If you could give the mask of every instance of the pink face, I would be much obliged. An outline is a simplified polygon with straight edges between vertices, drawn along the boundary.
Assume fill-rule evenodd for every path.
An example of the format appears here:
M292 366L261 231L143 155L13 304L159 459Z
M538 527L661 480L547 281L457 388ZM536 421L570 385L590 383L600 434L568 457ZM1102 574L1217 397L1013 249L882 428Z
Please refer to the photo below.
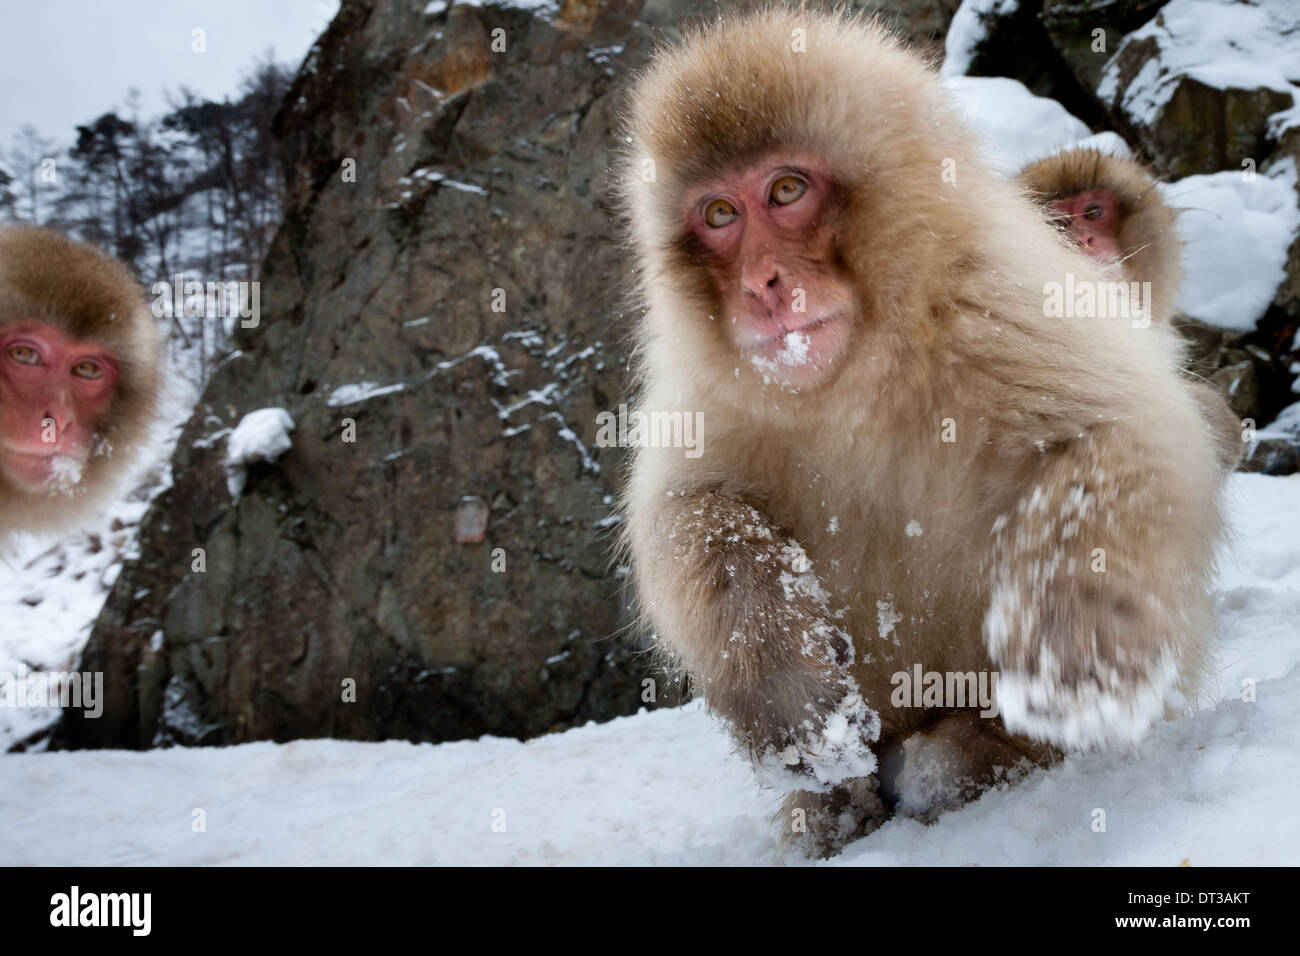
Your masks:
M1102 189L1091 189L1069 198L1050 203L1048 207L1062 229L1091 257L1105 261L1120 260L1119 233L1121 224L1118 206L1112 194Z
M120 372L112 353L100 344L71 340L49 324L34 321L15 324L0 330L0 478L21 490L36 493L75 485L91 452L96 427L113 394Z
M684 217L689 230L706 252L724 312L713 318L724 323L729 340L760 371L792 385L814 385L826 379L844 354L858 309L853 289L835 267L834 231L828 226L833 200L830 176L820 164L800 155L773 156L731 177L706 184L686 195Z

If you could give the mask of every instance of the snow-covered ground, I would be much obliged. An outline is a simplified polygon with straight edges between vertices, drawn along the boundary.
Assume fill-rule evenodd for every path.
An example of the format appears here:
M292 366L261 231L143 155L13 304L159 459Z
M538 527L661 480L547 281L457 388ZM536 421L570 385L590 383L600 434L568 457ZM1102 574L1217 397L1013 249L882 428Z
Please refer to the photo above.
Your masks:
M778 794L760 789L747 763L700 705L695 703L527 741L490 738L437 745L305 741L214 749L15 754L0 758L0 820L4 821L1 864L759 864L803 862L778 850L774 836ZM956 864L1300 864L1300 821L1295 793L1300 771L1300 477L1236 475L1229 488L1234 545L1225 552L1219 603L1222 637L1212 691L1199 713L1158 727L1132 752L1075 756L927 825L894 819L831 862L841 865ZM1254 682L1254 702L1241 700L1247 680ZM1105 832L1093 829L1104 810Z

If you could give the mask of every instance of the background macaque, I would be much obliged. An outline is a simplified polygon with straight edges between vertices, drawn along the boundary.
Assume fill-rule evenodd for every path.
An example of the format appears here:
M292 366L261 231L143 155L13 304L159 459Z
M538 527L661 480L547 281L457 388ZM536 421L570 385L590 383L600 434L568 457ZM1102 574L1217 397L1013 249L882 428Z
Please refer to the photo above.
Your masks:
M1181 279L1181 242L1174 231L1175 213L1162 200L1155 180L1139 162L1093 149L1065 150L1027 165L1017 176L1046 208L1058 229L1090 256L1114 269L1117 278L1151 282L1155 298L1152 321L1165 322L1171 316Z
M659 57L634 88L627 117L632 149L624 186L646 312L638 333L642 408L702 413L709 441L698 459L671 448L639 448L626 494L624 531L645 618L772 784L790 792L782 829L814 852L831 853L897 811L927 820L1029 763L1052 760L1056 749L1137 741L1155 721L1191 701L1211 630L1210 567L1219 529L1215 452L1179 374L1176 338L1123 317L1047 318L1043 290L1047 282L1108 280L1104 266L1051 239L1051 228L1018 187L989 173L934 75L875 25L842 16L777 10L709 26ZM898 689L916 671L996 678L999 716L987 717L965 694L918 698ZM955 160L959 186L941 174Z
M68 527L92 514L145 441L158 399L159 336L138 284L123 266L88 246L37 226L0 229L0 543L16 532L45 532Z
M1174 231L1175 213L1161 198L1155 180L1143 166L1133 160L1092 149L1076 149L1058 153L1027 165L1017 176L1045 206L1057 228L1087 254L1105 264L1127 282L1150 282L1153 322L1167 324L1172 315L1182 275L1179 261L1182 243ZM1241 422L1218 389L1203 380L1191 380L1191 394L1213 434L1224 470L1234 469L1244 450Z

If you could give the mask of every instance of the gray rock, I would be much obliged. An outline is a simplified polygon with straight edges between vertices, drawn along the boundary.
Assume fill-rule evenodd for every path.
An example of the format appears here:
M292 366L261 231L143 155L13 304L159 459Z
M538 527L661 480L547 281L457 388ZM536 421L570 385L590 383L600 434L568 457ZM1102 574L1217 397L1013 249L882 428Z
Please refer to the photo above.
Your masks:
M1246 360L1220 368L1209 376L1210 381L1224 393L1233 412L1240 418L1247 418L1257 414L1258 400L1257 375L1254 362Z
M1165 62L1165 46L1191 42L1191 38L1173 35L1166 26L1163 12L1136 33L1127 37L1112 59L1108 61L1096 89L1099 98L1117 121L1153 160L1160 171L1171 179L1223 170L1241 170L1243 159L1265 157L1269 152L1269 117L1293 105L1292 93L1267 87L1219 89L1175 69Z
M1169 0L1041 0L1041 21L1055 48L1086 90L1097 89L1105 63L1118 49L1123 37L1148 21Z
M634 711L643 704L642 680L655 679L659 704L677 697L631 636L623 584L609 556L621 451L594 447L595 416L623 399L626 277L609 188L619 79L646 57L651 29L633 21L634 3L569 3L549 16L491 0L426 16L424 2L347 0L297 78L278 120L289 194L286 216L263 267L261 325L238 333L239 354L214 376L174 454L175 485L157 499L143 524L139 558L125 566L84 652L83 666L106 673L106 711L98 721L69 717L56 731L56 746L144 747L316 736L442 740L490 733L523 737ZM223 431L252 410L283 406L296 422L292 448L273 462L252 464L237 501L225 487ZM457 543L456 513L468 496L489 508L482 543Z
M1300 401L1284 408L1272 423L1256 432L1257 441L1251 446L1241 467L1245 471L1261 472L1274 475L1290 474L1300 471Z

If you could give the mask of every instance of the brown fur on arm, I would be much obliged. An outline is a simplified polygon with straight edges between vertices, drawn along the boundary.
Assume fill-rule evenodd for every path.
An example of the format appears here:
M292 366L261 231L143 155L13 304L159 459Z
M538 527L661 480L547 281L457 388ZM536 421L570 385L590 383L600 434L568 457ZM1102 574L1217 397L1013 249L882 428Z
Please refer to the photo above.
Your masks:
M1169 710L1180 710L1193 691L1209 619L1208 574L1212 559L1206 525L1216 523L1214 464L1198 442L1188 454L1158 432L1161 425L1117 422L1095 427L1050 455L1054 458L1032 477L1012 512L995 522L992 592L984 633L989 652L1001 671L999 696L1003 718L1010 729L1068 747L1135 742Z
M853 641L834 622L824 593L802 548L753 506L737 497L710 491L670 497L630 544L639 567L640 600L662 646L680 661L701 687L712 710L730 723L759 767L779 786L819 789L849 777L870 774L876 763L865 743L879 736L879 717L863 703L848 669L853 659Z

